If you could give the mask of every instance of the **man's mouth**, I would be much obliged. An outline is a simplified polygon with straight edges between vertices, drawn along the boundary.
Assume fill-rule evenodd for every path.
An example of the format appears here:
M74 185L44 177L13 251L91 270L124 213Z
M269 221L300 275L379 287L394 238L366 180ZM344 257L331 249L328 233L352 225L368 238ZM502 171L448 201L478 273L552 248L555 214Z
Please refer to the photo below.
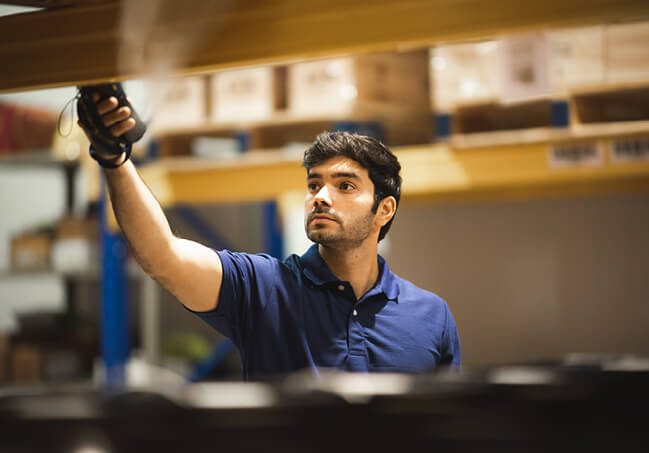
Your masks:
M325 222L327 221L334 222L338 221L334 218L328 215L322 214L318 213L320 214L312 214L310 217L310 222L318 221Z
M312 217L312 221L333 221L333 219L329 217L325 216L318 215Z

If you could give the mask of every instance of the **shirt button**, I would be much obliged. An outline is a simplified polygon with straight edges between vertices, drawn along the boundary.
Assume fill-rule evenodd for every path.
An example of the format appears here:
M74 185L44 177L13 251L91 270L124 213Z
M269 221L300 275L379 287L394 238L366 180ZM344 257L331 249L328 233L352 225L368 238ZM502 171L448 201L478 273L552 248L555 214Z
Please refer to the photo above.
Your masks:
M337 287L339 291L344 291L345 289L344 285L340 284L342 285L338 285L338 287Z
M355 308L352 313L354 315L352 316L357 316L358 314L357 310Z

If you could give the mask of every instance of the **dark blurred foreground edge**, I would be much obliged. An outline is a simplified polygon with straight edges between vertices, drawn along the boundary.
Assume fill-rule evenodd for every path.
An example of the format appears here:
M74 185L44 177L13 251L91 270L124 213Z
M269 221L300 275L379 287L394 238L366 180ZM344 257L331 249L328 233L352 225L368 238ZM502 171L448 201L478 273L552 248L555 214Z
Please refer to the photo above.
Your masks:
M475 451L579 452L586 451L649 452L649 368L646 360L629 367L594 365L556 365L511 366L464 373L409 376L385 374L361 375L324 371L318 377L308 373L300 373L264 383L197 383L174 389L134 389L111 393L82 388L0 389L0 452L79 452L89 448L96 452L188 452L291 451L330 452Z

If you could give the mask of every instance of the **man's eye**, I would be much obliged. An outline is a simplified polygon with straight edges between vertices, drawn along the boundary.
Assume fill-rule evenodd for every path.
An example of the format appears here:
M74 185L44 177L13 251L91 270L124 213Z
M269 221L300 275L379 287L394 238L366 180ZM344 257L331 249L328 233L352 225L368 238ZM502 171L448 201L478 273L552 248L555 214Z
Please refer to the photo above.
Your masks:
M312 192L317 190L318 186L316 183L310 183L307 185L308 189L308 190Z
M350 190L354 188L355 187L351 184L347 182L344 182L340 184L340 189L343 190Z

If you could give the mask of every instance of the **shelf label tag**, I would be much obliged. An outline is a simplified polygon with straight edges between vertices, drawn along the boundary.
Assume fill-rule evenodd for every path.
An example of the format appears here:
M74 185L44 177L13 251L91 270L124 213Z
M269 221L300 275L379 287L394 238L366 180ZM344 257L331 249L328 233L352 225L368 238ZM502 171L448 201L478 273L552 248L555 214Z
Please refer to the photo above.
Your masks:
M616 140L611 143L610 152L610 158L612 163L649 162L649 137L643 137L645 138L623 139Z
M548 154L550 167L555 168L571 168L594 167L602 166L604 162L602 146L595 142L588 142L584 143L561 144L550 146Z

